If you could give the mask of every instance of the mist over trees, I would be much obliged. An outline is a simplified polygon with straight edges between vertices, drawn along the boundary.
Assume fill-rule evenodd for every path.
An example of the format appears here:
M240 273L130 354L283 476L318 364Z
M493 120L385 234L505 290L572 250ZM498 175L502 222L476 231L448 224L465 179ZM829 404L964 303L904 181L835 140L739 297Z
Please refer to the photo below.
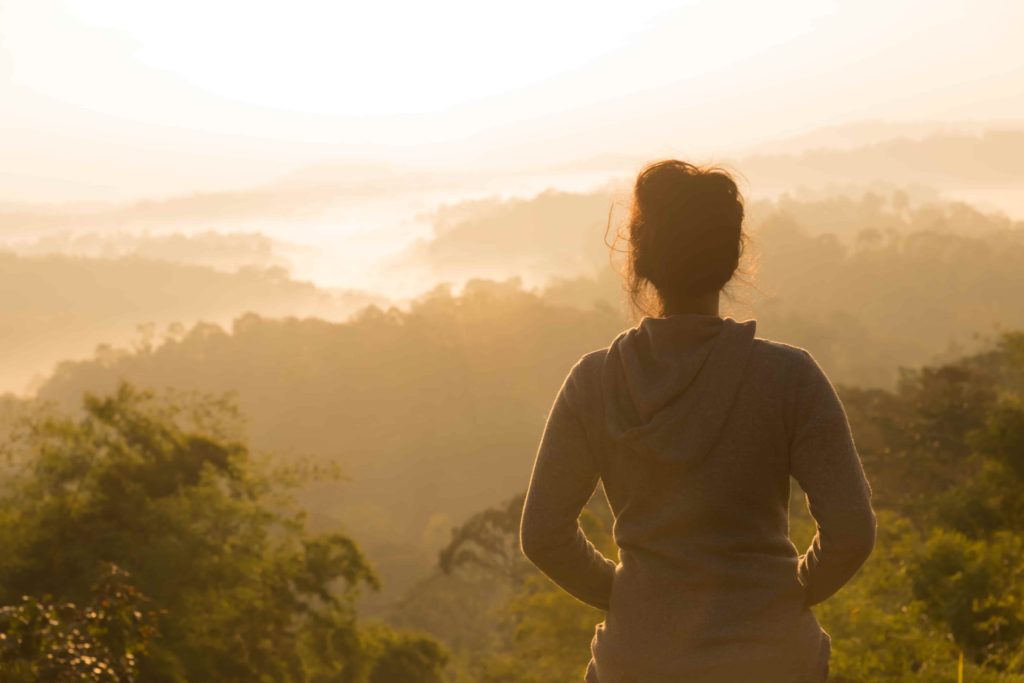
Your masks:
M110 348L90 361L65 362L39 390L39 398L73 406L83 391L111 389L121 377L141 386L236 392L255 446L336 462L350 480L308 486L301 494L317 521L346 524L379 562L388 600L415 582L431 565L450 528L474 512L520 491L550 399L569 366L583 353L604 346L629 323L617 274L609 266L601 276L555 281L544 290L526 289L520 280L471 280L457 296L444 284L410 303L408 310L370 306L345 322L249 315L236 319L230 328L204 323L125 349ZM993 343L1001 330L1024 326L1024 231L1018 223L959 204L910 206L898 195L868 195L806 201L787 199L755 207L754 285L734 286L727 309L738 317L757 316L760 335L810 348L837 383L868 388L895 388L902 368L951 359ZM539 201L572 207L549 195ZM814 232L825 219L832 232Z
M993 127L977 131L942 131L917 139L905 136L874 140L865 144L845 149L824 146L801 150L798 154L780 153L747 156L741 164L745 175L756 180L760 186L774 188L794 188L858 182L866 178L884 177L891 183L907 186L920 185L937 188L990 189L1018 187L1024 180L1024 170L1017 161L1024 152L1024 131L1012 127L998 128Z
M249 528L267 547L314 548L298 538L348 538L360 551L349 565L384 580L384 600L359 600L341 584L327 588L354 621L356 612L384 618L406 636L379 625L330 626L334 638L348 632L351 650L306 651L312 630L291 641L303 668L370 676L373 683L395 680L538 683L576 680L598 615L550 585L519 556L515 538L522 487L551 395L578 351L600 346L622 325L621 313L604 305L582 308L555 305L511 282L476 281L457 297L443 286L405 312L369 308L347 323L243 317L229 330L203 325L157 344L85 363L66 363L40 394L74 416L51 418L45 410L19 431L17 415L41 409L26 401L8 401L6 416L17 446L8 458L21 473L6 472L0 529L16 551L1 568L7 632L39 632L39 614L53 614L55 635L79 622L110 583L102 583L110 558L127 568L120 591L145 620L118 640L139 654L186 647L191 622L215 607L174 607L151 567L223 560L235 592L261 573L246 569L229 538L195 536L203 551L189 554L181 545L207 515L250 522L216 526L231 535ZM833 670L841 681L951 680L956 655L964 651L970 680L1013 683L1023 674L1021 605L1020 472L1024 347L1018 333L1000 336L991 349L950 362L901 371L894 388L846 386L840 388L882 513L879 550L849 587L817 611L836 641ZM258 532L260 520L231 500L263 475L242 475L252 454L267 452L266 466L280 468L261 488L292 468L324 473L336 465L344 477L299 476L295 490L309 523L295 516L286 536ZM141 385L204 393L231 386L240 412L223 413L223 403L161 403L120 383L123 377ZM583 518L589 535L613 557L608 509L597 495ZM163 626L186 641L157 641L147 627L152 600L171 607ZM809 537L813 530L794 489L794 539ZM253 638L295 612L273 602L279 617L255 616ZM149 534L147 522L180 525L181 534ZM210 632L203 649L228 646ZM80 396L89 386L100 392L81 406ZM203 488L223 478L227 494ZM19 666L32 666L31 654L18 650ZM233 649L208 661L238 661ZM254 447L242 451L236 436L245 433ZM257 650L249 665L269 672ZM274 669L272 680L292 680L290 672ZM210 669L211 680L233 680L229 674ZM197 417L207 428L178 426ZM181 502L202 494L202 508ZM248 597L227 604L254 606ZM100 652L107 641L92 635Z
M48 256L57 255L92 258L115 259L130 257L188 265L208 266L217 270L231 272L247 267L267 269L280 268L287 270L290 264L283 251L298 248L297 245L284 244L258 232L240 233L224 233L209 230L193 234L177 232L155 234L120 231L111 233L93 232L77 233L68 231L41 236L33 240L11 245L11 249L19 256Z
M823 290L807 262L814 258L832 258L846 271L825 283L830 303L814 306L816 320L786 325L809 328L795 337L828 347L840 344L826 337L834 315L854 313L860 303L902 290L901 308L935 312L936 286L964 289L991 265L995 273L972 314L957 313L946 328L918 339L878 316L838 317L836 324L863 324L865 334L894 349L889 356L861 363L837 347L832 369L873 384L891 382L895 365L935 359L954 342L953 353L970 349L970 336L1020 322L1005 310L1018 285L1007 271L1017 267L1021 227L1001 214L942 199L949 194L983 197L985 189L1014 196L1021 181L1017 163L1024 134L1019 129L978 126L912 128L869 123L813 132L804 137L775 143L735 164L749 183L748 228L756 235L790 223L811 238L831 233L843 248L767 234L754 245L763 253L756 288L737 288L736 314L755 315L767 322L792 318L802 296ZM337 321L370 303L386 306L390 292L323 291L279 269L296 265L308 248L282 243L253 232L260 221L295 222L297 236L306 220L333 222L345 206L384 199L382 187L405 198L423 178L405 172L350 164L308 169L251 191L201 193L124 205L0 206L0 220L10 254L0 251L0 283L8 304L0 318L1 391L33 391L58 359L86 357L100 344L124 346L139 325L206 322L224 324L247 311L272 316L313 316ZM588 283L573 284L571 294L563 281L582 277L597 278L601 297L620 309L621 300L605 245L625 214L629 183L626 177L591 192L546 191L531 197L482 199L445 204L418 217L433 224L433 234L379 263L382 283L390 277L422 293L441 282L520 277L528 288L560 286L567 301L588 306L596 296ZM963 249L964 264L948 264L962 274L937 281L926 263L931 249L940 260ZM453 190L466 181L451 175L432 188ZM620 158L601 168L627 167L643 161ZM955 242L947 233L985 242ZM921 233L942 233L942 237L907 237ZM876 292L850 292L873 284ZM787 328L765 328L785 336Z
M613 186L589 193L548 191L527 199L487 199L445 206L434 214L435 233L383 267L421 272L425 293L398 305L371 294L323 290L275 266L278 244L237 235L39 242L35 253L0 253L0 371L25 380L66 358L34 385L35 397L0 396L0 542L0 634L0 663L16 683L83 674L96 680L213 681L255 680L372 683L568 683L579 678L598 614L554 588L520 556L515 539L521 496L551 399L572 363L633 324L603 238L612 239L626 209ZM879 548L855 581L816 612L835 639L834 677L839 683L954 681L955 659L962 651L971 681L1018 683L1024 679L1023 489L1024 416L1024 223L911 187L865 189L853 182L845 190L803 191L747 203L752 247L723 305L726 315L758 318L758 335L809 348L839 386L881 513ZM836 169L819 178L844 184L843 162L867 169L887 155L913 166L980 148L982 162L1015 153L1020 136L992 131L979 136L949 135L792 157L792 178L817 166ZM582 519L594 541L613 557L610 514L598 494ZM969 163L945 174L907 173L906 180L953 184L988 172ZM792 513L795 543L814 533L798 490L793 490ZM202 197L179 207L186 214L205 211ZM83 669L85 651L101 671Z
M396 586L428 565L455 521L519 488L537 430L543 423L550 398L580 347L598 348L621 329L621 319L612 312L548 306L536 295L524 291L515 284L478 281L456 298L444 286L420 300L407 312L369 307L345 324L311 319L271 320L252 315L237 319L230 330L203 324L153 347L83 363L65 363L40 391L39 398L73 406L85 389L108 390L121 378L148 387L236 393L252 440L256 447L337 462L351 482L312 487L302 497L317 519L341 520L360 535L379 562L386 586Z
M725 312L740 318L757 317L762 334L814 349L832 375L841 381L891 387L900 366L949 358L980 347L1003 330L1024 326L1024 309L1016 303L1024 296L1024 223L959 202L919 201L903 190L891 190L820 196L785 195L774 201L750 201L748 228L754 239L742 265L748 273L729 286ZM520 266L542 281L545 301L588 309L597 302L625 313L620 277L610 265L604 235L613 245L625 211L602 193L583 195L549 192L530 200L482 202L443 214L436 239L418 246L414 252L434 273L472 275L513 272ZM612 255L612 263L621 269L621 255Z
M272 316L307 315L339 320L371 302L381 302L384 298L361 292L332 292L291 278L283 268L244 267L228 273L208 267L140 257L94 258L57 255L21 256L0 249L0 391L23 391L32 380L46 375L60 359L89 356L102 344L119 346L140 336L160 334L167 326L178 327L200 321L226 322L250 310Z

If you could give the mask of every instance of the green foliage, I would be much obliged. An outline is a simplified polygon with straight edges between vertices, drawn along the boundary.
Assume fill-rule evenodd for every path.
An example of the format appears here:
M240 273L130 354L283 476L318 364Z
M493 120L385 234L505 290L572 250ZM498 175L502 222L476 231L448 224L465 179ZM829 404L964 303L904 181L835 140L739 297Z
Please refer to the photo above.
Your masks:
M154 623L156 617L147 600L132 584L129 574L110 564L106 573L91 590L90 602L83 607L70 603L57 604L48 600L42 601L26 595L15 605L0 608L0 664L4 683L69 683L73 681L90 681L96 683L131 683L138 680L139 658L145 654L147 645L156 635Z
M915 598L912 588L913 569L911 559L920 542L920 535L907 520L889 511L882 511L879 517L879 536L875 552L851 583L838 594L815 609L820 622L833 638L833 653L830 665L831 679L839 683L867 683L877 681L892 683L909 683L919 681L952 681L955 649L941 628L935 626L924 612L926 605Z
M410 310L368 308L344 324L312 319L266 319L252 314L236 320L230 332L212 325L198 325L179 339L169 341L145 353L128 354L110 363L68 363L58 371L40 396L65 404L87 391L112 390L121 376L138 385L209 393L236 392L254 448L341 463L348 481L319 482L296 491L319 525L351 528L379 569L389 598L395 599L431 570L450 527L495 502L517 494L553 393L582 348L597 348L621 329L621 316L547 305L540 296L523 290L519 282L470 281L458 297L442 285L410 306Z
M945 510L935 505L936 495L952 495L982 472L992 459L979 452L988 447L974 442L983 436L987 421L994 419L1003 395L1024 392L1024 333L1005 333L990 350L943 364L901 371L901 377L894 391L875 389L845 389L841 392L879 505L903 512L924 528L936 523ZM982 501L986 496L971 494L971 500Z
M999 531L986 540L971 540L959 532L938 530L931 534L912 564L914 596L923 602L926 614L937 623L948 629L957 645L976 663L993 665L1001 669L1015 665L1024 666L1024 660L1019 656L1024 638L1024 538L1018 533Z
M91 362L64 363L40 394L68 405L86 390L114 390L121 376L143 385L216 392L236 390L256 447L310 458L315 470L340 449L348 481L314 482L298 491L314 516L310 524L283 499L277 475L255 465L247 447L221 426L227 414L211 405L206 426L143 397L95 399L78 420L34 418L24 439L5 448L0 537L0 599L8 604L46 592L86 605L102 561L117 561L168 615L147 660L168 679L240 680L258 670L269 680L353 680L371 675L368 642L355 627L353 600L376 580L358 549L335 529L354 528L395 591L412 588L392 622L427 625L451 644L459 681L576 680L595 615L534 576L516 552L516 502L551 397L567 366L583 352L603 345L624 326L620 281L607 268L597 277L558 282L542 293L525 291L519 282L471 281L459 297L441 285L404 310L369 307L345 323L243 316L228 329L205 323L123 350L101 349ZM1022 325L1024 234L1020 224L958 204L913 205L905 194L789 199L751 205L762 299L733 298L728 313L756 313L760 335L811 348L835 380L860 386L841 390L885 523L875 555L848 587L818 610L836 639L834 675L841 681L951 680L957 647L968 648L968 681L1017 678L1014 557L1024 520L1021 480L1024 333L1004 333L989 351L951 359L980 345L979 332ZM527 219L545 235L551 225L579 225L558 235L567 250L591 239L592 222L571 217L605 203L602 197L549 196L536 201L462 208L443 217L449 236L423 250L439 263L469 264L478 261L470 236L497 225L503 234L502 264L514 248L521 262L533 262L537 245L506 229ZM441 559L447 573L423 578L451 526L463 521ZM591 532L607 534L607 512L595 505L584 520ZM9 258L0 265L15 273L23 261Z
M309 533L303 514L295 508L288 493L251 458L245 442L229 436L232 414L222 401L168 402L124 384L108 396L87 395L79 418L53 416L33 418L17 446L22 455L0 502L0 536L7 551L0 559L0 604L16 602L22 596L54 595L59 602L89 603L93 584L109 562L126 569L159 616L158 633L147 641L144 653L130 641L117 648L103 641L113 655L138 658L139 680L159 682L194 681L322 681L356 683L365 679L374 660L361 641L353 602L361 587L378 587L377 578L354 541L339 532ZM400 660L399 652L422 650L421 660L437 671L444 661L427 641L395 641L386 656ZM44 639L46 634L30 624L28 631ZM18 614L34 618L24 605Z
M934 530L916 557L913 584L916 597L924 602L927 615L950 632L957 645L976 663L1024 674L1024 533L1024 404L1017 393L1003 393L989 403L984 418L967 435L967 441L973 448L973 457L981 463L977 472L957 489L938 497L939 514L952 528Z
M839 681L908 680L953 680L949 664L962 649L969 660L968 680L1024 681L1024 486L1018 459L1024 450L1024 412L1019 396L1024 359L1022 334L1006 334L993 350L940 366L905 372L895 394L855 393L850 405L870 436L864 459L875 488L886 509L880 518L877 550L854 581L837 597L818 608L823 621L835 638L834 670Z
M600 611L584 604L552 585L545 577L535 576L529 578L520 593L509 603L507 616L514 625L514 638L511 650L488 664L489 671L482 679L483 683L498 683L514 671L520 677L514 680L542 683L573 683L582 679L584 668L589 657L589 645L594 633L594 626L604 617Z
M519 549L518 532L525 495L511 497L502 505L487 509L472 516L465 522L452 530L451 540L439 553L439 567L447 575L461 568L474 567L492 576L496 575L514 584L519 583L532 573L532 567Z
M495 626L502 635L490 651L464 651L458 654L467 662L465 679L480 683L569 683L582 679L595 624L603 618L601 612L571 597L537 572L522 555L518 545L518 532L524 496L519 495L473 516L463 525L453 530L451 541L440 554L439 565L446 574L487 576L491 582L508 587L511 593L497 612ZM618 557L610 531L610 512L603 495L595 494L581 515L581 524L591 540L609 557Z
M984 455L996 462L1005 469L1011 478L1024 482L1024 400L1021 395L1008 393L1001 396L989 409L983 428L978 430L973 436L974 447Z
M1024 483L1018 468L1024 436L1024 407L1019 397L1024 384L1024 334L1008 333L989 351L937 366L905 371L894 391L841 389L879 502L879 536L875 552L853 580L834 597L814 609L833 639L832 678L837 683L954 683L960 649L967 655L965 679L981 683L1024 683ZM452 542L441 557L454 574L479 570L513 589L494 628L506 636L487 652L455 652L467 674L457 679L479 683L538 683L579 681L599 613L562 592L508 550L514 546L522 498L514 498L474 516L453 532ZM588 535L608 554L614 557L608 508L597 495L581 516ZM798 546L807 543L815 529L795 485L791 501L791 535Z
M445 210L437 219L444 232L420 250L439 267L464 265L498 260L518 272L543 249L558 277L599 270L597 276L556 282L542 292L524 289L522 280L470 280L459 296L442 284L402 309L371 306L342 323L300 317L276 319L246 314L225 327L204 322L162 337L153 333L130 349L103 348L89 361L64 363L40 389L40 396L70 405L86 390L110 390L121 376L143 387L173 386L210 392L237 391L255 448L319 458L341 457L350 481L305 488L301 500L326 525L343 523L363 540L394 599L430 571L449 527L518 492L547 409L566 368L584 352L603 346L628 323L621 285L602 244L609 198L606 194L568 195L556 193L525 201L489 202ZM1024 292L1024 231L1019 223L957 204L917 205L900 193L854 197L792 198L752 204L750 224L759 265L755 288L736 287L726 313L758 318L760 335L811 348L834 380L867 388L896 387L900 368L981 347L980 335L1024 324L1020 299ZM951 451L945 468L918 465L930 456L927 438L906 449L890 440L886 466L876 471L900 483L877 487L882 497L898 491L919 497L926 508L933 481L958 482L960 462ZM596 248L577 269L565 253L579 261L584 243ZM970 404L962 419L974 419L974 398L962 395ZM292 306L288 311L299 316L320 309ZM175 301L206 301L207 296L181 297L176 287ZM971 391L986 392L984 382L967 381ZM956 385L956 376L931 381ZM524 229L544 240L522 239ZM202 291L225 291L218 283Z
M410 633L396 633L388 628L379 625L364 632L364 645L373 662L369 674L367 683L441 683L443 679L443 670L448 661L448 654L437 642L428 637Z

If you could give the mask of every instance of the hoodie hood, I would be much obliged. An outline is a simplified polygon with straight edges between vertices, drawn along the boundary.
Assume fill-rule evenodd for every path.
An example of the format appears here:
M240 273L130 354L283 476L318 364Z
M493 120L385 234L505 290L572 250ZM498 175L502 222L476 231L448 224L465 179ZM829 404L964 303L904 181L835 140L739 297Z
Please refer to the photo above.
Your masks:
M637 326L624 331L610 344L601 370L607 429L612 439L648 457L692 464L699 462L713 447L735 401L753 344L756 320L739 322L731 318L698 314L676 314L661 318L644 317Z

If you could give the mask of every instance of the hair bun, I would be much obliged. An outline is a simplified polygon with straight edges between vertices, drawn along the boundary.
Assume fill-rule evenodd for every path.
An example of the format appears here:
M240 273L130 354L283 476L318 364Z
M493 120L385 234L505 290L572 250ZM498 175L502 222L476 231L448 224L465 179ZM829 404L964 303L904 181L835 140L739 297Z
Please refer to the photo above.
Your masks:
M629 288L635 303L646 283L652 284L662 302L667 298L677 299L690 295L717 292L731 279L737 268L745 239L742 229L744 205L736 183L726 171L714 167L702 168L681 160L670 159L649 164L638 174L634 188L633 208L629 222L630 258Z

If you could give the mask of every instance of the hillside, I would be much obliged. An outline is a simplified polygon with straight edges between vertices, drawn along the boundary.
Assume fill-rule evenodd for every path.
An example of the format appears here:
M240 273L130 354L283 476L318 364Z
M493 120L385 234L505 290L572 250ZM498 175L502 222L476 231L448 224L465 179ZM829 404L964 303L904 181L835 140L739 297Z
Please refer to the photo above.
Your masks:
M101 345L127 346L132 341L143 344L157 342L167 327L189 326L200 320L223 322L250 311L272 316L305 315L340 320L358 308L383 299L360 292L335 292L322 290L309 283L292 280L284 270L246 267L231 273L207 267L132 256L116 258L80 258L55 255L21 256L0 250L0 378L0 391L23 392L29 384L48 374L59 360L91 356Z
M210 322L181 326L129 348L107 346L89 360L65 362L40 388L39 397L76 406L83 391L112 388L121 377L145 387L236 393L256 446L273 452L336 462L350 480L310 486L303 497L318 524L344 522L380 565L388 589L402 590L429 568L450 527L477 510L520 491L553 393L574 361L585 352L604 346L629 323L616 273L607 267L596 276L555 280L545 289L526 289L520 280L471 280L458 295L442 284L402 308L364 307L349 321L296 317L294 299L272 299L273 292L305 292L324 306L323 293L282 278L274 290L261 275L263 301L277 301L279 311L235 317L229 327ZM897 194L800 201L792 198L759 205L754 213L755 241L743 280L731 287L724 311L736 317L757 317L759 335L809 348L838 384L893 387L902 368L940 361L983 347L1001 329L1024 328L1024 228L1000 215L981 213L961 204L910 206ZM139 262L135 265L163 284L161 304L183 315L198 303L228 305L232 276L197 269L203 284L170 285L155 263ZM79 320L100 319L116 310L140 317L148 310L136 291L116 290L116 278L105 280L122 297L100 297L82 285L82 300L105 302L73 311ZM553 206L561 210L588 205L584 200L546 195L532 208L512 204L518 217ZM456 224L485 236L510 224L479 219ZM564 245L573 243L571 219L566 218ZM53 261L53 267L74 270L70 261ZM510 209L501 203L487 206L488 212Z

